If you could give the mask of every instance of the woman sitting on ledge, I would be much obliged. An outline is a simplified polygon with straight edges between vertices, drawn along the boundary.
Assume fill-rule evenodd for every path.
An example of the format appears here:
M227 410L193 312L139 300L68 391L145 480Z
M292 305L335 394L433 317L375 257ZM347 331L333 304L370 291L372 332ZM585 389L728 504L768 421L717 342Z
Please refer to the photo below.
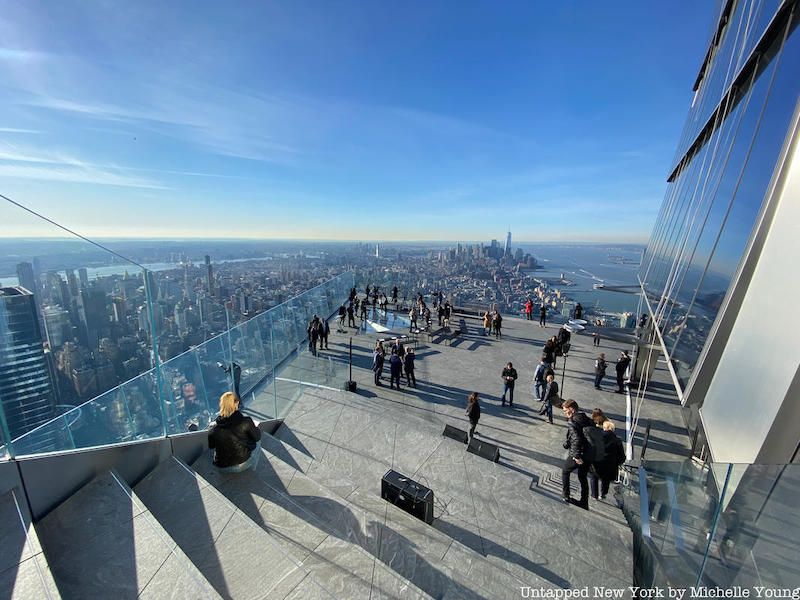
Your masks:
M239 410L239 397L232 392L226 392L220 397L219 406L219 414L209 434L209 448L215 449L213 463L220 471L230 473L239 473L256 466L260 455L260 444L261 432L256 426L251 418L242 414Z

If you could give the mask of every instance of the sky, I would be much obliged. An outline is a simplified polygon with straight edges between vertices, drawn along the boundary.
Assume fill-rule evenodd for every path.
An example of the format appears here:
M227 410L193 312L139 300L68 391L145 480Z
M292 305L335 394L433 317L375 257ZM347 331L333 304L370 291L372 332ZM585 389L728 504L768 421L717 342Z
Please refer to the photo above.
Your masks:
M712 2L407 1L159 2L0 0L0 193L90 237L194 237L417 240L502 239L509 226L516 241L647 241L654 222L718 7ZM0 237L64 235L13 206L0 204Z

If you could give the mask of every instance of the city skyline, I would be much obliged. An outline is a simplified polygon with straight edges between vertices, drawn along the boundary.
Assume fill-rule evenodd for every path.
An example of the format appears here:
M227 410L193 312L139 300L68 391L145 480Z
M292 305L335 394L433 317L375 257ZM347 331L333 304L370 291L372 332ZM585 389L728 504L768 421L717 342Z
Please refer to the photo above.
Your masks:
M714 11L712 5L644 6L633 3L575 11L517 3L504 12L480 3L468 7L446 3L405 7L342 5L255 6L239 15L210 4L192 6L193 19L183 19L188 7L53 6L31 3L10 6L0 21L0 102L6 110L0 126L0 172L6 184L2 193L89 237L166 238L215 237L350 240L440 240L444 229L455 239L480 239L514 221L516 239L543 241L645 242L654 220L691 90ZM0 237L46 235L46 231L24 214L4 210ZM406 214L410 224L397 226Z

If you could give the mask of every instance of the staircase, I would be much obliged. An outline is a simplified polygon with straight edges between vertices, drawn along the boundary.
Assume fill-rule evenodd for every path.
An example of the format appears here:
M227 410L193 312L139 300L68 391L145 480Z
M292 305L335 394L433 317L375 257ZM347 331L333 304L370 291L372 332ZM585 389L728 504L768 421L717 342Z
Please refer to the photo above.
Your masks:
M631 584L631 535L618 509L611 503L592 505L590 513L558 503L559 474L544 472L532 476L466 453L464 445L442 437L440 415L416 415L386 400L317 388L303 393L274 435L263 434L260 462L254 470L239 474L222 474L213 467L208 451L188 465L172 455L130 487L118 473L109 470L87 483L33 526L18 489L0 496L0 524L3 542L0 552L0 598L253 598L477 599L517 597L521 588L573 588L596 585L623 588ZM432 527L380 499L380 478L390 467L433 488L436 498Z

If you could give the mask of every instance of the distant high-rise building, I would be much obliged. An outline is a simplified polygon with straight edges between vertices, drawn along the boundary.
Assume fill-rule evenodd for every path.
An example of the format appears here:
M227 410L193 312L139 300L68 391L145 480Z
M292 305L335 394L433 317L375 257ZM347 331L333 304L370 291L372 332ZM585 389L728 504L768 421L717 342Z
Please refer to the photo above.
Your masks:
M212 297L214 296L213 281L213 269L209 255L205 255L206 277L206 284L208 295Z
M54 400L52 384L44 352L42 334L36 312L33 296L27 289L18 286L0 288L0 422L4 438L13 440L52 418L54 414Z
M79 268L78 271L79 280L81 289L87 289L89 284L88 277L88 272L86 268Z
M375 253L375 257L378 258L380 257L380 251L379 244L376 243Z
M38 287L36 283L32 264L28 262L20 262L16 268L19 285L29 291L33 294L36 295L38 291Z
M51 350L59 348L67 341L71 341L69 313L64 309L58 306L47 306L43 309L43 313L45 324L45 330L48 343Z
M506 239L504 249L504 256L508 257L511 251L511 243L512 235L509 228Z

